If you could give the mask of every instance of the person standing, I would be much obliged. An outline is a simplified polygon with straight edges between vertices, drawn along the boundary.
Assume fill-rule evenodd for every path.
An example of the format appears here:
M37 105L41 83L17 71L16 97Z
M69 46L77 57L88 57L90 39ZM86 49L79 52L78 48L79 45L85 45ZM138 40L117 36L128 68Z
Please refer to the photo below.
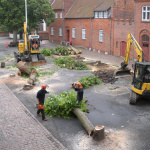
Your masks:
M78 83L75 83L75 91L77 91L77 100L78 102L82 101L83 97L83 92L84 94L83 88L80 82L76 82Z
M72 42L71 37L69 40L69 43L72 47Z
M46 91L46 85L42 85L41 88L42 89L38 91L37 94L38 107L37 114L39 116L41 116L40 113L41 111L42 116L42 120L47 121L46 117L45 119L44 107L43 107L45 99L45 94L50 93Z

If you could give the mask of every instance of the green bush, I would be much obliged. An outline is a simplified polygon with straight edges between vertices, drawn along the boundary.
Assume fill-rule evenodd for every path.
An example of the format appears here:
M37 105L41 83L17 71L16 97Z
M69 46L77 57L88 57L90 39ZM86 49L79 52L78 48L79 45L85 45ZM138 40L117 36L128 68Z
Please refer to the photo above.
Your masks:
M68 48L66 47L61 46L57 46L55 49L56 52L64 56L65 56L69 55Z
M54 54L54 50L51 48L52 49L47 48L43 48L41 52L41 54L44 54L44 56L50 56Z
M52 117L56 116L59 117L64 117L66 119L72 118L76 116L72 113L73 108L74 109L77 108L77 107L81 109L81 111L85 112L89 109L86 107L85 100L84 98L80 103L77 103L77 94L73 89L71 92L65 91L67 92L63 92L58 95L54 94L51 94L51 97L46 98L46 101L44 105L44 110L46 115Z
M78 80L81 84L83 87L83 88L87 88L86 89L90 87L91 86L95 86L93 85L97 84L101 85L102 81L100 80L99 80L98 76L88 76L84 77Z
M87 63L80 63L74 60L72 57L64 58L60 57L62 58L58 58L55 62L55 64L62 68L74 69L79 70L89 70L89 69L86 64Z

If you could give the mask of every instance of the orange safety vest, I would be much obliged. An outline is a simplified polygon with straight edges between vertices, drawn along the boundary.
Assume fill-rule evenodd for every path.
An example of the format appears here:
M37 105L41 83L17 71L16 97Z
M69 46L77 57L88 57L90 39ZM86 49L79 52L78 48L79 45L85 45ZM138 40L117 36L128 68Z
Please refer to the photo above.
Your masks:
M36 43L32 45L33 48L37 48L38 46Z

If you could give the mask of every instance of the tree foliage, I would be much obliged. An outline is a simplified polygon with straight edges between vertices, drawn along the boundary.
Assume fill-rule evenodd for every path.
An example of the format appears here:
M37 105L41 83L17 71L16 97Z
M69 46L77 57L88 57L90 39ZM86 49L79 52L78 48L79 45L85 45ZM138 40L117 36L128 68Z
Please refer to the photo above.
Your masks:
M4 0L0 0L0 24L5 26L8 27L9 31L13 31L23 27L23 22L25 22L25 0L8 0L10 1ZM48 25L52 22L54 21L55 17L54 13L49 3L49 0L27 0L27 11L28 31L33 29L36 28L41 19L44 19Z

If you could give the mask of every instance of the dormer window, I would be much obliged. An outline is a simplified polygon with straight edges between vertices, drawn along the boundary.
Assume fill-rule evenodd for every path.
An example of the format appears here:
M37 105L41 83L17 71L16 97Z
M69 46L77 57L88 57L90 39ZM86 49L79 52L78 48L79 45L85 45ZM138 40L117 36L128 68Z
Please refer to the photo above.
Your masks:
M95 11L94 13L94 17L97 18L108 18L109 17L111 12L109 8L107 11Z

